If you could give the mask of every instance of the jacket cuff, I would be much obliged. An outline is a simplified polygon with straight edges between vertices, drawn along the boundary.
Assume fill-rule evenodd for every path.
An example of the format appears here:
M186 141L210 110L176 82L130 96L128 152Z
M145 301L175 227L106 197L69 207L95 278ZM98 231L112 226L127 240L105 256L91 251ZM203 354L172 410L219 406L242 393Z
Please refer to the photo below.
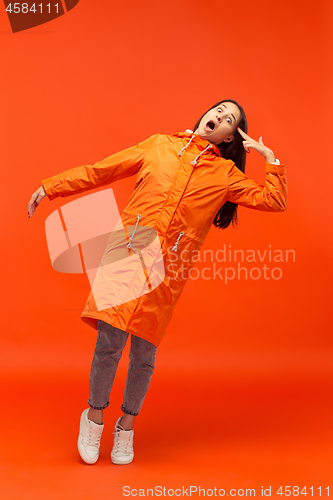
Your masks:
M286 165L284 164L276 165L278 164L267 163L266 161L266 172L281 173L286 173Z
M56 192L55 194L54 185L51 177L42 181L42 184L49 200L52 200L56 198L57 196Z

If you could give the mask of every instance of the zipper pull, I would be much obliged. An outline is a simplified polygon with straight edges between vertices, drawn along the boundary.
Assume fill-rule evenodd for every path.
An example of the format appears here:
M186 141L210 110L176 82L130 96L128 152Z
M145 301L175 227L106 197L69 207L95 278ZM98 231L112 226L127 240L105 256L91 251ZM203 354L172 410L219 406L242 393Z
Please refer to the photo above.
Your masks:
M177 251L177 246L179 241L182 235L183 237L184 233L185 232L180 232L180 233L176 242L173 248L172 247L172 251Z
M129 239L129 243L127 244L127 248L129 248L130 250L131 246L132 240L136 231L139 220L141 218L141 214L138 214L137 219L136 225L132 235Z

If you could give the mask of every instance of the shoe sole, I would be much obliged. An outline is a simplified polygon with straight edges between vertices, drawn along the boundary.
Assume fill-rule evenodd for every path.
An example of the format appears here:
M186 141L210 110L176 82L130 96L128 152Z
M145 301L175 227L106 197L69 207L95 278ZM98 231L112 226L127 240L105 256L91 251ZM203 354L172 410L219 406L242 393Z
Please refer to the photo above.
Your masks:
M126 465L132 463L134 459L134 457L132 458L128 461L121 461L116 459L111 456L111 460L113 464L120 465Z
M79 446L80 441L80 437L79 436L77 446L79 454L81 458L85 463L90 465L95 464L98 460L99 456L98 455L96 459L89 459L89 461L88 461L82 456Z

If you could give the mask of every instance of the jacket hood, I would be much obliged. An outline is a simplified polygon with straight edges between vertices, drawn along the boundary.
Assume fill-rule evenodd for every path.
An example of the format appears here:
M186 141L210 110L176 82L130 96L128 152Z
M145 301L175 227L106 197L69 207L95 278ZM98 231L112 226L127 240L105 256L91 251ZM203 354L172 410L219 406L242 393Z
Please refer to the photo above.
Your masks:
M200 151L202 151L208 147L209 146L210 146L210 150L214 152L217 156L221 157L221 155L220 151L217 146L211 143L207 140L202 138L197 134L194 134L192 130L186 128L185 132L177 132L169 135L177 137L192 139L192 143L193 143L197 146Z

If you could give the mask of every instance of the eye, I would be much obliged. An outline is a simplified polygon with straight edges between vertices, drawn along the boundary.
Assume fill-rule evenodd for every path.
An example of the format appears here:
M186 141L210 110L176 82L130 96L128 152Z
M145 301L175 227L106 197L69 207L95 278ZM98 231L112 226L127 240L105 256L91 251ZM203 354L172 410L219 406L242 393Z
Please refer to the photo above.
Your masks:
M218 111L222 111L222 108L218 108L217 107Z
M227 118L227 120L229 120L230 125L232 122L231 118Z

